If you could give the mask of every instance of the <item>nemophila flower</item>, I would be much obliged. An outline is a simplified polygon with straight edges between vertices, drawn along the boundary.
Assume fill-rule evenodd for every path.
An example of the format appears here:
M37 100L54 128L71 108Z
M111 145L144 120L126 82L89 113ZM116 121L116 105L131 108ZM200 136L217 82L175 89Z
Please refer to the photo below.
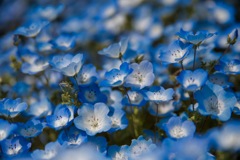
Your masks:
M48 99L44 98L43 99L39 99L41 100L35 102L30 105L27 113L30 115L35 116L33 117L38 117L40 118L45 117L51 114L52 112L52 105Z
M5 140L0 142L1 146L2 152L6 157L11 157L16 156L28 151L31 146L31 143L27 141L27 140L20 136L15 136L17 137L13 137L9 139L5 139Z
M182 61L191 53L193 45L189 43L183 43L183 42L179 40L174 40L167 48L167 49L160 52L160 57L159 57L162 62L171 63L178 63Z
M140 64L134 63L133 62L130 66L131 69L132 67L133 71L130 75L128 75L125 81L125 86L127 87L131 87L133 89L141 89L147 86L151 86L154 81L155 76L154 76L152 63L145 60L146 61L142 61Z
M165 102L169 101L173 99L174 92L175 91L171 88L165 90L163 87L157 86L153 86L148 89L150 90L143 90L144 94L145 94L146 100L147 100L158 103L161 102Z
M121 92L117 90L111 90L111 88L101 88L101 90L107 97L107 105L112 107L115 108L121 109L123 106L121 102L123 97L123 96Z
M65 149L58 153L56 157L57 160L65 160L70 158L76 160L111 160L107 158L106 159L105 153L99 152L96 146L87 144L86 145L82 145L78 148L72 149Z
M85 86L89 85L96 82L98 79L98 74L96 70L96 67L95 66L91 64L86 64L88 65L83 65L80 71L77 75L76 79L78 83L78 85Z
M14 35L18 35L26 37L36 37L40 32L49 22L46 20L33 20L35 21L30 21L18 28L16 30L14 33Z
M184 31L182 28L179 33L178 31L176 34L176 35L190 43L194 44L195 45L199 45L205 40L215 35L217 33L210 33L207 31L198 31L195 33L194 33L190 31Z
M111 87L109 86L115 87L119 86L123 84L126 78L133 70L129 68L129 64L125 62L121 64L120 69L113 69L110 71L106 72L104 78L106 78L102 81L101 81L99 85L105 87Z
M108 152L107 153L110 159L111 158L113 160L127 160L129 159L128 154L129 150L129 146L125 145L121 146L121 147L116 145L112 145L114 146L110 146L108 149Z
M60 55L54 56L50 62L50 63L54 69L55 70L60 72L66 76L73 76L77 74L80 70L84 62L84 58L83 54L77 54L74 56L70 54L65 54L67 55Z
M52 52L54 49L53 43L52 45L50 42L40 42L36 44L38 45L36 46L38 51L41 52L43 52L47 54L48 53Z
M32 75L36 74L46 69L49 65L48 61L42 58L38 57L35 57L33 58L29 61L28 62L24 62L21 67L21 71L24 73Z
M78 146L86 142L87 140L87 136L85 132L81 131L74 126L71 127L71 128L66 131L61 131L61 132L58 137L58 140L61 145L68 145L66 146L73 147Z
M235 152L240 150L240 141L239 137L240 133L240 129L239 127L240 123L239 120L236 120L228 122L225 124L220 128L216 128L210 131L210 133L208 133L208 136L210 140L210 144L216 149L222 151L231 151Z
M138 139L133 139L131 145L129 147L129 155L130 159L136 160L147 154L152 152L157 146L154 144L153 144L152 140L148 140L148 141L143 138L143 136L139 136L141 137L138 137Z
M128 91L127 93L122 100L122 104L126 106L136 106L141 107L145 105L146 103L146 99L145 101L144 96L142 92L143 91Z
M229 78L226 74L222 73L215 73L211 75L210 75L208 79L211 83L219 85L223 87L223 88L227 88L231 86L233 84L230 82L228 82Z
M176 107L176 103L175 102L171 100L172 101L160 102L156 103L154 102L150 102L149 108L148 109L150 114L154 116L166 116L170 114L174 111Z
M97 151L101 152L102 153L106 154L107 149L108 145L107 139L105 137L101 136L88 136L88 140L87 145L91 145L97 149Z
M2 119L0 119L0 125L1 123L0 128L0 142L6 138L10 135L11 135L13 131L17 128L17 125L15 124L11 124L7 121Z
M61 153L61 148L62 150L60 143L59 145L58 141L54 141L56 142L51 142L45 145L45 149L44 150L40 150L38 149L33 151L31 155L31 157L35 160L50 160L54 158L60 153Z
M109 115L112 123L112 126L110 130L109 131L109 132L113 132L118 130L122 130L126 128L128 125L128 120L125 113L122 109L114 108L109 108L111 109L108 115Z
M107 56L113 58L121 58L124 54L127 49L128 45L128 38L124 38L118 43L116 43L112 44L106 48L105 48L102 50L98 52L98 54Z
M44 124L39 120L33 119L31 120L30 120L25 123L18 123L18 131L20 135L26 138L36 137L37 136L42 133L43 130L45 126L45 124Z
M76 43L76 36L71 34L62 34L55 39L50 42L52 43L54 48L62 51L67 51L74 48Z
M193 137L193 136L195 132L196 128L193 122L188 120L183 121L180 117L171 117L165 125L164 123L164 128L163 128L165 132L166 132L169 137L176 139L189 137Z
M44 6L40 6L36 8L33 12L35 12L32 14L34 14L33 16L39 17L43 19L47 19L47 20L51 21L57 18L62 11L63 11L64 7L65 6L61 4L57 6L50 6L52 5Z
M240 60L236 59L234 59L222 58L219 62L219 64L215 66L215 70L218 71L219 71L226 74L234 74L232 75L240 74Z
M204 115L210 115L213 117L211 118L216 118L222 121L228 121L226 120L230 119L232 110L237 102L237 100L234 94L230 92L225 91L221 86L209 83L209 84L206 85L202 87L202 89L196 92L195 92L194 96L199 105L198 108L199 112Z
M1 100L0 101L0 115L2 115L6 117L12 117L12 118L17 116L20 113L26 110L27 109L27 105L24 101L23 103L20 98L14 99L16 100L5 98Z
M57 130L59 130L67 126L71 121L73 117L73 114L72 114L70 109L65 105L63 105L58 108L60 109L55 109L54 114L52 115L50 115L46 117L46 121L48 126Z
M84 104L78 111L78 116L74 119L74 123L77 128L82 130L86 132L88 135L92 136L98 133L104 132L108 131L111 127L111 120L109 116L108 117L109 110L108 106L107 106L103 103L96 103L94 106L90 104Z
M234 29L228 36L227 40L228 44L233 45L236 43L238 36L238 29Z
M94 104L100 102L106 103L107 102L107 98L106 95L101 92L99 87L96 83L92 84L88 86L79 86L78 99L79 101L83 103L87 103Z
M187 70L185 70L181 71L181 72L176 78L178 82L182 85L185 90L194 92L195 91L205 84L207 80L208 76L208 74L205 70L201 69L197 69L193 71Z

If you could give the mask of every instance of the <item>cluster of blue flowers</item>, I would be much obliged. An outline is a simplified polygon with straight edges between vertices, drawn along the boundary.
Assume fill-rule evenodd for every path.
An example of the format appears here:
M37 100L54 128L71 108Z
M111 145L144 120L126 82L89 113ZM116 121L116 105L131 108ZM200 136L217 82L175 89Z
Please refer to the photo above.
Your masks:
M110 0L86 1L64 0L61 4L57 1L40 0L32 1L1 1L0 12L1 17L0 22L0 73L0 159L7 160L158 160L193 160L236 159L240 158L240 116L240 44L238 40L239 20L236 14L237 10L231 3L214 1L166 0L147 1L143 0Z

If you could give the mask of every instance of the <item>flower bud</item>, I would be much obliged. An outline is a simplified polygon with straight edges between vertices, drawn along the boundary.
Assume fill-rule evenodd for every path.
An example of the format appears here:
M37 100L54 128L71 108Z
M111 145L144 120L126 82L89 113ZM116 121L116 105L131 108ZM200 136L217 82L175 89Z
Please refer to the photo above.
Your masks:
M238 36L238 29L233 30L228 36L227 41L228 44L233 45L236 43Z

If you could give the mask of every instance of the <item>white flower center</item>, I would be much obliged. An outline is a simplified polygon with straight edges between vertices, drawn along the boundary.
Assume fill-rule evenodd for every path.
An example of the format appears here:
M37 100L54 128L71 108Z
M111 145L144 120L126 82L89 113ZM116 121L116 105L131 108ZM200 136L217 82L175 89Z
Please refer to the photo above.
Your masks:
M170 131L170 135L175 138L182 138L187 136L187 133L185 129L180 126L177 126L173 127Z

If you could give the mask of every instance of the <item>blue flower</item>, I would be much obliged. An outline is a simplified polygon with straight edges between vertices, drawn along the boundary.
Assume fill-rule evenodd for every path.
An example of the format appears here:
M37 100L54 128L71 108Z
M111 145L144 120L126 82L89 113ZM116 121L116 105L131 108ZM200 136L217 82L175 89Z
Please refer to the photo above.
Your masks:
M21 99L20 98L14 99L16 100L6 98L1 100L0 101L0 115L4 115L6 117L12 117L12 118L17 116L17 115L23 111L25 111L27 108L27 104L25 102L21 102Z
M223 88L227 88L231 86L232 84L233 83L229 82L228 83L229 77L223 73L218 73L220 72L216 73L215 73L209 76L209 80L211 83L219 85L223 87Z
M112 146L110 146L108 150L108 155L111 159L118 160L125 160L129 159L128 153L129 151L129 146L125 145L121 146L121 147L114 145Z
M158 103L161 102L165 102L169 101L173 99L174 92L175 91L171 88L165 90L163 87L157 86L153 86L148 90L143 90L144 94L146 98L146 100L147 100Z
M195 91L205 84L207 80L208 76L208 74L205 70L201 69L197 69L193 71L193 72L189 70L185 70L181 71L181 73L176 78L178 82L182 85L185 90L194 92Z
M59 154L61 150L61 146L58 142L58 141L54 142L51 142L45 145L45 149L44 150L40 150L38 149L33 151L31 155L34 160L50 160L54 158Z
M205 40L215 35L217 33L210 33L207 31L198 31L195 33L189 31L185 31L182 29L181 28L180 32L176 33L176 35L185 40L188 42L189 42L195 45L199 45Z
M37 136L42 133L43 130L45 126L41 121L35 119L31 119L33 120L30 120L25 123L19 123L18 126L18 131L20 135L26 138L36 137Z
M157 102L159 103L150 102L149 107L148 109L150 114L154 116L168 116L166 115L173 114L171 113L175 110L177 103L172 100L165 102Z
M136 106L141 107L145 105L146 103L146 99L145 101L144 96L142 92L143 91L128 91L127 93L122 100L122 104L126 106Z
M67 34L62 34L55 39L50 42L52 43L54 48L62 51L69 51L69 50L74 48L76 43L76 41L75 43L76 39L75 35Z
M0 119L0 125L1 123L0 128L0 142L5 139L10 135L11 135L13 131L17 128L17 125L15 124L11 124L7 121L2 119Z
M104 132L108 131L111 127L111 120L109 116L108 117L109 110L108 106L107 106L103 103L96 103L94 106L90 104L84 104L78 111L78 116L74 119L74 123L77 128L86 132L88 135L93 136L98 133Z
M63 56L59 55L60 56L54 56L50 62L54 69L60 72L66 76L73 76L77 74L80 70L84 62L84 58L83 54L77 54L74 56L70 54L67 54Z
M28 37L36 37L40 32L49 22L45 20L36 20L34 21L30 21L25 24L17 29L16 30L14 33L14 35L18 35Z
M116 90L111 90L111 88L101 88L101 90L107 97L107 105L112 107L115 108L121 109L123 106L121 102L123 97L122 93L120 91Z
M46 121L48 126L57 130L59 130L69 125L71 121L73 118L73 114L68 106L64 105L59 105L55 110L53 115L48 116L46 117Z
M74 126L71 127L71 128L66 131L64 130L59 134L58 139L58 140L61 145L74 146L72 147L77 146L78 146L86 142L87 140L87 136L85 132L81 131Z
M45 7L41 6L37 7L34 11L34 13L32 13L34 17L35 17L35 16L43 19L47 19L47 20L51 21L57 18L59 14L63 11L64 7L65 6L61 4L57 6L50 6L52 5L44 6Z
M102 50L98 52L98 54L107 56L113 58L121 58L124 54L127 49L128 45L128 38L123 38L119 43L115 43L106 48L105 48Z
M127 87L131 87L133 89L141 89L147 86L151 86L154 81L155 76L154 76L152 63L149 62L145 60L146 61L142 61L140 64L134 63L129 66L133 69L133 72L129 75L127 77L125 81L125 86Z
M32 116L42 118L40 117L45 117L51 114L52 112L52 105L48 99L44 98L39 101L34 102L34 103L29 106L28 114Z
M80 102L85 103L96 104L94 103L101 102L105 103L107 102L107 98L100 90L99 86L96 84L92 84L88 86L79 86L78 99Z
M15 136L17 137L13 137L9 139L6 139L0 143L1 145L2 151L5 156L10 157L16 156L28 151L31 146L31 143L27 141L27 140L20 136Z
M120 71L119 69L112 69L111 71L107 72L106 71L104 78L105 78L101 83L100 81L100 86L106 87L110 87L110 86L114 87L121 86L124 82L126 78L132 71L133 70L129 68L129 64L125 62L126 63L122 63L120 67Z
M159 57L162 62L173 63L178 63L182 61L191 53L193 45L189 43L183 43L183 42L179 40L175 40L168 46L166 50L161 52Z
M222 58L219 62L219 64L215 66L215 70L218 71L219 71L226 74L234 74L232 75L240 74L240 60L236 59L234 59Z
M196 128L193 122L188 120L183 121L180 117L171 117L165 125L164 123L164 128L163 128L165 132L166 132L168 136L174 139L177 139L189 137L193 137L193 136L195 132Z
M94 65L90 64L86 65L83 65L83 66L80 71L77 75L76 80L77 78L78 85L85 86L89 85L96 82L98 79L98 74L96 70L96 67Z
M33 58L29 61L28 62L24 62L21 67L21 71L24 73L28 74L33 75L45 70L49 65L48 61L45 60L39 57L35 57Z
M133 139L131 145L129 147L129 157L132 159L139 159L143 156L149 153L152 153L153 150L156 149L157 146L154 144L153 144L151 139L149 140L148 141L143 138L143 136L139 136L137 140L135 139Z
M209 135L208 136L210 140L211 144L214 148L214 149L222 151L228 151L239 152L240 148L240 143L239 139L240 131L239 124L240 126L240 121L238 120L234 120L224 124L221 128L216 128L210 131Z
M125 113L122 109L113 108L109 108L111 109L108 115L109 115L112 123L112 126L110 130L108 131L110 132L114 132L118 130L122 130L126 128L128 125L128 120Z
M226 92L221 86L213 84L208 83L207 85L203 86L203 88L195 93L194 96L198 103L199 104L198 109L201 114L206 115L210 115L213 117L211 118L216 118L222 121L228 121L226 120L230 119L232 110L237 102L237 100L234 94L230 92Z

